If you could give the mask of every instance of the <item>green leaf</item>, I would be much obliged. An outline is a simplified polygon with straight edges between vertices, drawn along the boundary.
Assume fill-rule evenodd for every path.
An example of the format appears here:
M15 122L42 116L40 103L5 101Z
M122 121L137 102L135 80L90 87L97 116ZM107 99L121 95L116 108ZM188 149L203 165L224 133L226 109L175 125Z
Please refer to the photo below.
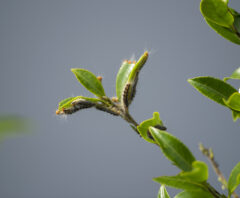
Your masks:
M73 100L74 102L74 100L78 98L76 97L71 97L67 98L59 102L58 110L62 109L63 108L68 108L72 106L71 104Z
M240 80L240 67L234 71L230 77L226 77L225 76L224 81L227 81L229 79L235 79Z
M30 121L22 117L13 115L1 115L0 118L0 141L4 140L7 137L15 137L15 136L27 133L31 131L31 125Z
M143 55L142 55L134 66L129 76L128 81L131 82L135 81L135 79L139 72L142 68L146 62L148 58L148 53L146 50L146 53L145 51Z
M153 127L158 125L163 126L163 124L161 120L158 112L154 112L153 114L153 118L143 121L138 127L137 125L137 128L142 138L143 138L147 141L151 143L155 143L155 141L149 137L149 127Z
M188 79L188 82L201 93L207 97L220 104L225 106L225 104L223 101L223 99L227 99L235 92L237 92L238 91L229 84L219 79L211 77L195 77L197 78Z
M228 187L229 195L231 195L233 193L240 183L240 162L233 168L228 181Z
M125 91L127 83L132 85L131 89L129 89L129 97L133 97L131 99L133 98L135 93L130 93L130 91L135 92L136 85L138 80L138 76L139 72L145 63L147 59L148 55L148 52L145 52L136 63L135 61L131 61L125 60L122 64L118 72L116 79L116 94L119 101L121 101L123 100L123 96L126 91Z
M90 98L81 96L78 96L74 97L70 97L63 100L59 103L58 110L56 112L57 115L62 114L71 114L79 110L84 108L88 108L94 106L95 104L99 104L106 103L105 101L97 98ZM76 107L74 107L75 103L77 104ZM82 104L79 103L82 101Z
M213 29L220 35L226 39L236 44L240 45L240 39L239 37L232 29L221 26L205 18L206 21L209 26Z
M231 109L238 111L240 111L240 93L236 92L232 94L227 100L223 99L224 102L226 106L227 106Z
M105 96L105 93L103 87L101 83L94 74L89 71L88 70L75 68L76 69L71 69L71 70L75 75L79 82L88 90L94 94L99 97Z
M153 182L154 181L163 185L166 185L175 188L179 189L192 190L206 190L205 186L201 183L196 182L179 176L160 176L162 177L153 178Z
M106 102L102 100L97 98L90 98L82 96L77 96L75 97L70 97L63 100L59 103L58 110L61 110L63 108L68 108L72 107L72 102L78 99L83 99L90 102L96 103L99 102L104 103Z
M181 172L179 175L183 177L185 177L191 180L199 182L203 182L207 180L208 178L208 168L207 164L201 161L194 161L192 164L193 169L191 171L185 172Z
M237 121L238 118L240 118L240 111L238 111L232 110L232 115L234 123L236 121Z
M195 160L194 156L192 154L186 146L179 140L174 136L164 131L157 129L153 127L150 127L150 132L152 135L152 136L156 142L160 147L162 151L169 160L171 161L178 167L182 170L185 171L191 171L192 169L192 164Z
M130 73L129 74L128 79L124 87L123 91L121 95L122 96L121 100L122 104L124 107L128 107L131 103L134 97L135 97L136 91L136 85L137 87L139 73L142 68L146 62L148 58L148 52L146 51L139 59L132 69Z
M202 0L200 4L200 10L203 16L209 20L221 26L227 27L231 27L234 21L234 19L231 13L229 12L228 7L228 1L226 0Z
M203 191L200 190L196 191L185 191L181 192L174 197L175 198L214 198L214 196L210 193L206 191Z
M131 72L135 64L134 62L128 61L127 60L123 62L118 72L116 79L116 94L119 101L121 101L123 92L124 92L124 89L128 79L129 75Z
M170 198L170 197L164 185L161 185L161 186L158 193L158 198Z

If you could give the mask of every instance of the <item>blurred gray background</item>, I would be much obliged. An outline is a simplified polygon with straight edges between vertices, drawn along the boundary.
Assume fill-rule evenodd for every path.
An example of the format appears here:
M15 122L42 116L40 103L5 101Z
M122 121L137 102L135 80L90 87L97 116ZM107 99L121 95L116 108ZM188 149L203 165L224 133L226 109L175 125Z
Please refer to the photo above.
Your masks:
M15 114L30 118L35 124L35 129L32 135L6 139L0 146L0 197L5 198L143 198L155 198L160 185L153 182L151 178L162 175L173 175L180 171L165 158L157 147L146 142L138 137L128 124L119 118L92 109L82 111L66 118L56 117L55 112L59 101L67 97L80 95L91 96L78 82L70 71L71 67L81 67L103 76L103 85L108 96L115 96L115 77L122 61L134 55L138 58L146 49L151 52L149 60L140 75L137 94L130 110L135 119L140 122L151 117L154 111L158 111L169 131L182 140L199 160L206 160L198 150L198 143L201 142L213 148L221 169L227 177L240 158L239 154L240 122L234 123L229 110L205 98L187 83L187 79L195 76L206 75L222 78L229 75L239 66L239 47L218 36L205 22L199 11L199 1L180 0L136 1L37 1L22 1L0 0L0 114ZM210 181L217 189L221 188L214 173L210 167ZM230 0L230 6L240 11L240 0ZM177 191L169 188L172 197ZM238 87L239 83L231 81Z

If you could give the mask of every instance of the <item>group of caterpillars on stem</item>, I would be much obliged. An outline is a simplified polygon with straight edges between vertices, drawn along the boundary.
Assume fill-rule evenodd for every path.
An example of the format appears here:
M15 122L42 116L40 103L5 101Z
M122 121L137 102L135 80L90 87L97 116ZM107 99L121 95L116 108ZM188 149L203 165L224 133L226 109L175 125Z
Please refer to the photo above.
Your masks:
M106 96L102 96L97 99L93 101L88 98L84 97L77 98L73 98L67 106L58 109L56 112L57 115L67 115L72 114L82 109L94 107L99 110L109 113L116 116L120 116L126 119L125 116L128 115L128 108L133 99L136 94L136 85L137 87L139 73L143 66L146 62L148 58L148 52L146 51L140 58L136 63L136 61L124 60L122 66L120 70L126 65L130 72L124 82L123 88L120 95L117 93L118 97L113 97L110 99ZM161 130L166 130L166 127L161 125L156 125L155 127ZM153 139L153 138L149 131L147 131L149 138ZM102 77L98 75L97 80L102 81ZM133 127L135 131L138 124L134 122L135 123ZM128 67L132 66L132 68Z
M133 99L136 93L136 84L137 86L139 72L147 60L148 56L148 52L146 51L140 58L137 63L136 61L124 60L123 63L133 64L136 65L136 64L139 66L134 68L135 71L131 72L128 82L126 83L123 91L122 98L120 98L120 102L117 97L112 97L111 100L114 104L115 103L118 107L121 106L123 107L123 111L128 109L128 107ZM66 114L64 115L72 114L82 109L94 107L99 110L110 113L111 114L116 116L120 115L117 109L113 106L107 106L103 104L95 103L81 98L75 100L71 102L71 107L58 109L56 112L57 115L61 115ZM102 77L98 75L97 79L101 82L102 81ZM104 97L100 99L104 99Z

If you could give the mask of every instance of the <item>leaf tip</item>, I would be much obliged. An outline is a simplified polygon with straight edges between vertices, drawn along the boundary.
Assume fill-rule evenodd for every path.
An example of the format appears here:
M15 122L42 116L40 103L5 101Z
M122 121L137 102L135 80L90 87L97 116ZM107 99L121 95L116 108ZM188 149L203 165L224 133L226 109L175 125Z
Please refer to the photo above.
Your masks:
M71 68L71 72L75 73L77 69L78 68Z
M192 84L193 80L194 79L191 78L187 79L188 83Z
M144 54L144 56L148 57L149 54L148 51L145 51Z

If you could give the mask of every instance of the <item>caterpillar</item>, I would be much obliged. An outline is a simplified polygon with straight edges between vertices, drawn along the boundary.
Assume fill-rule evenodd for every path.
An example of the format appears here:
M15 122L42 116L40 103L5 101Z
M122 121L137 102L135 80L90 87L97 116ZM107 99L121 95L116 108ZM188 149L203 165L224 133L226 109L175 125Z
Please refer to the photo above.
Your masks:
M122 101L124 106L127 107L128 107L130 102L129 99L128 95L129 95L130 88L131 84L129 83L128 82L125 86L122 97Z
M57 115L62 114L72 114L82 109L93 107L95 104L89 101L87 101L83 99L78 99L74 100L71 104L72 106L68 108L62 108L61 110L57 110L56 113Z
M95 108L102 111L109 113L116 116L119 116L119 113L113 110L111 110L111 109L101 105L96 105Z

